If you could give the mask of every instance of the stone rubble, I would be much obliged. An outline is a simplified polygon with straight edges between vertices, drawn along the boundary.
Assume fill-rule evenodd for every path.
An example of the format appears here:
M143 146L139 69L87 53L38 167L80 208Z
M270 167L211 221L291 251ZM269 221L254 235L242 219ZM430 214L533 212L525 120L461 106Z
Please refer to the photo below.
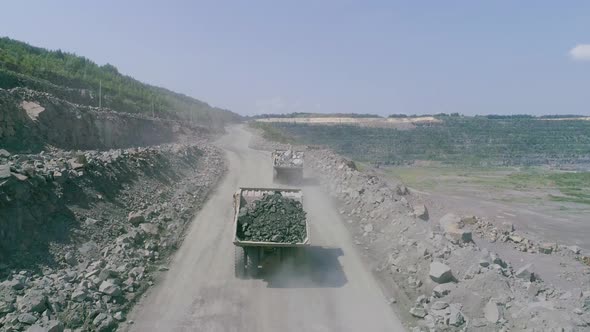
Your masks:
M221 151L207 143L205 139L198 138L191 142L136 148L101 151L64 151L55 149L36 154L0 154L0 206L7 207L0 210L0 331L113 331L119 323L125 324L125 314L139 297L153 282L154 277L169 256L180 243L187 224L225 170L224 159ZM62 243L46 238L52 229L42 223L57 210L70 218L71 225L62 231L71 241ZM36 252L37 248L44 253L43 259L26 255ZM16 229L3 220L9 220L21 224L21 229ZM39 247L46 240L48 247ZM15 220L14 215L26 217ZM36 241L26 241L29 236Z

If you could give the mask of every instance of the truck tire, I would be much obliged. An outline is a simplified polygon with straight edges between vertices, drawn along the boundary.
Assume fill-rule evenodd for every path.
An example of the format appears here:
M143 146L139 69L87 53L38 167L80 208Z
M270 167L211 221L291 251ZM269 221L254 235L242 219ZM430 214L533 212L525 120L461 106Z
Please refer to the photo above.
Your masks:
M239 279L243 279L245 277L246 273L246 265L245 263L246 257L244 248L236 246L235 248L234 255L234 267L235 277Z
M259 254L259 248L254 247L252 248L247 248L247 255L246 269L247 273L250 278L255 278L258 276Z

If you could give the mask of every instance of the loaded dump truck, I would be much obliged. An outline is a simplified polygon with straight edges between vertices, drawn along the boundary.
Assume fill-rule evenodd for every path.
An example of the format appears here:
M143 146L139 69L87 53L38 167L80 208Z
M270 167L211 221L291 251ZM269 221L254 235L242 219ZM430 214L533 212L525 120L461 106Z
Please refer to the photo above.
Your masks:
M234 265L236 277L240 278L257 276L260 269L273 260L281 262L289 258L299 261L304 255L304 247L309 244L309 227L303 207L303 196L300 189L246 188L240 188L234 196L235 213L234 217L233 240L235 247L235 258Z
M298 183L303 179L304 153L303 151L295 151L290 149L288 150L274 150L271 154L273 166L273 180L293 182Z

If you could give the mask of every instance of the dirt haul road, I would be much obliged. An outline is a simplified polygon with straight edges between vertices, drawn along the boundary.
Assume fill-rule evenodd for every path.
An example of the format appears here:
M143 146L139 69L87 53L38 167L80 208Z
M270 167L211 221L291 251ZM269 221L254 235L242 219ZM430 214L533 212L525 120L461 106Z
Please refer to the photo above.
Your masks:
M311 226L311 246L305 266L294 268L287 264L261 275L259 279L240 280L234 277L233 264L234 247L231 241L233 211L232 195L239 186L273 186L270 154L248 148L248 143L251 135L241 127L234 127L217 144L228 152L229 169L228 174L192 223L182 246L178 251L164 276L140 302L128 317L135 322L128 328L133 331L239 331L266 332L285 331L307 332L348 331L404 331L404 328L384 297L370 272L363 265L337 212L331 205L329 198L313 185L304 186L304 203Z

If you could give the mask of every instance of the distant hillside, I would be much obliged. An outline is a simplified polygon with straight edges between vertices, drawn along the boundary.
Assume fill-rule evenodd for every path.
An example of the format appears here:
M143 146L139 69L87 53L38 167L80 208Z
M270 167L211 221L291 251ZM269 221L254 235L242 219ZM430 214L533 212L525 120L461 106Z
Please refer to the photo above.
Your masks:
M324 125L281 122L264 124L277 133L281 133L303 144L324 144L347 156L360 161L384 164L407 164L416 161L435 161L452 164L497 165L548 165L579 164L590 165L590 122L584 118L558 118L504 117L500 118L447 116L436 118L443 121L432 123L414 123L415 129L401 130L393 128L373 128L347 124L339 125Z
M30 45L4 37L0 39L0 88L9 89L17 87L24 87L50 93L59 98L75 103L88 106L99 106L99 85L102 84L102 106L120 112L153 114L157 117L190 120L205 126L218 126L224 123L239 120L240 116L230 111L210 106L204 102L163 88L152 86L120 73L117 68L109 64L101 66L84 57L58 50L52 51Z

